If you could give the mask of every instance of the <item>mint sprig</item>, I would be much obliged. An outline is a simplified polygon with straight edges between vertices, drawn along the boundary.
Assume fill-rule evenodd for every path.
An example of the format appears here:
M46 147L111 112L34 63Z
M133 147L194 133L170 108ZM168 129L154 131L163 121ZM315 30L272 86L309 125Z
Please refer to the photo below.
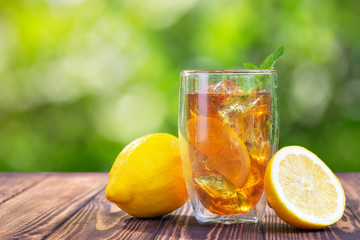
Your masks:
M281 46L274 52L270 54L260 66L260 68L252 64L246 63L242 64L248 69L253 70L260 70L258 69L267 70L272 70L274 65L279 58L284 54L284 48L285 47Z
M258 70L260 69L256 66L252 64L248 63L243 63L243 64L247 69L254 70Z

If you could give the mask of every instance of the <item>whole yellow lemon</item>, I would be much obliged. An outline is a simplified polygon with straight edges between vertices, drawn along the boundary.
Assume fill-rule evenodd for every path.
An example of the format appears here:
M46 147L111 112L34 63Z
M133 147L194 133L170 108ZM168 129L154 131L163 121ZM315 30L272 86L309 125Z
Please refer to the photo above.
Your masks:
M106 189L106 198L115 203L120 208L126 212L136 217L144 218L161 216L170 213L183 205L188 199L179 150L179 140L174 136L164 133L154 133L142 137L135 140L125 147L117 157L110 171L109 178L109 182Z

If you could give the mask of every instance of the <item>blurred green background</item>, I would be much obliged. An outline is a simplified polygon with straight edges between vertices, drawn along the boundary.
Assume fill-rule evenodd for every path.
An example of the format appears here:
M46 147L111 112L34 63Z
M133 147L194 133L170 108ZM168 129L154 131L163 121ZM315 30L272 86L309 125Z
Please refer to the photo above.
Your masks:
M280 123L280 147L288 145L301 145L313 151L335 171L360 171L360 13L360 1L310 0L296 1L224 0L99 0L17 0L0 2L0 171L109 171L115 158L125 145L136 138L152 132L166 132L177 135L177 105L179 72L184 69L242 69L242 61L259 65L266 56L281 45L285 45L285 54L276 65L279 79Z

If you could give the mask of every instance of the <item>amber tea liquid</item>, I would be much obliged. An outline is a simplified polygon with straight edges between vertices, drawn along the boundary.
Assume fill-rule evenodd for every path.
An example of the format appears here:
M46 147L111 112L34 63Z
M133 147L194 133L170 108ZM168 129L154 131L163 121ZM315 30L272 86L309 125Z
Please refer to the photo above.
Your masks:
M269 93L259 89L253 89L245 94L233 81L225 80L216 84L212 83L202 86L195 92L185 95L186 106L187 136L188 151L192 172L191 179L186 180L193 183L195 195L204 207L212 213L223 215L242 214L249 212L256 204L263 194L263 182L265 169L271 153L270 146L270 124L271 98Z

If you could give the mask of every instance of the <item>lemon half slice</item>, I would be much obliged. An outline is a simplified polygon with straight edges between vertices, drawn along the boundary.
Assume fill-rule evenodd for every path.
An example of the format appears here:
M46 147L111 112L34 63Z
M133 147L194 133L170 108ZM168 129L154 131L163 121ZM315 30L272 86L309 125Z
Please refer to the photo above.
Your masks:
M245 184L250 172L250 158L246 147L243 141L238 136L231 127L216 118L210 117L194 117L189 120L188 121L187 125L189 133L188 138L190 143L202 154L207 158L208 167L220 173L230 181L231 183L240 188Z
M264 182L266 195L268 199L269 204L280 218L286 222L299 228L308 229L316 229L328 226L336 222L342 217L345 207L345 197L343 189L338 179L330 169L312 152L302 147L296 146L289 146L281 149L273 156L266 170Z

